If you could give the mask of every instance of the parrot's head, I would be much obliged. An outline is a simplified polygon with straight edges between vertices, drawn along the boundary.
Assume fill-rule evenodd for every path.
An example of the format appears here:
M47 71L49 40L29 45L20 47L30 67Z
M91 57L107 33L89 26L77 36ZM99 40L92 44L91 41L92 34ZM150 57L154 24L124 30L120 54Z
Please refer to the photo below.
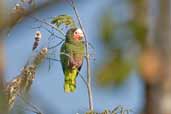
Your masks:
M66 40L69 41L82 41L84 36L83 31L79 28L72 28L68 30L66 34Z

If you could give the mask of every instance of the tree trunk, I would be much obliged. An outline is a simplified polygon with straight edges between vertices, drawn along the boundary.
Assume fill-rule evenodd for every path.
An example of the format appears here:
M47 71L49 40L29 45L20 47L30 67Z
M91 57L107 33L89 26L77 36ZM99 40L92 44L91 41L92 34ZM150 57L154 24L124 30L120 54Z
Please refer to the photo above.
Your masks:
M158 101L159 114L171 114L171 33L171 22L170 17L171 13L170 4L171 1L169 0L161 0L159 1L160 11L157 18L156 25L156 35L157 45L160 51L160 53L162 56L162 60L161 60L163 64L162 63L162 68L163 68L161 73L162 73L160 77L161 77L161 82L159 83L160 87L160 91L158 91L159 95L160 95L160 99L157 99Z
M148 29L148 32L146 36L147 41L146 42L146 48L152 48L157 51L158 54L159 52L160 69L157 74L159 76L155 76L151 78L156 83L150 83L146 80L144 80L145 84L145 103L143 113L146 114L171 114L171 33L171 22L170 15L171 15L170 11L171 11L170 7L171 1L169 0L161 0L150 2L147 0L135 1L137 0L134 1L134 19L139 23L144 24L144 26L149 27L148 25L152 26ZM157 2L158 7L156 12L156 10L151 13L147 12L150 11L151 5L157 5L153 2ZM148 21L149 14L152 14L149 16L153 15L153 18L150 22L150 23L147 23ZM154 63L152 61L148 61L148 66L152 64ZM150 76L146 75L148 76L142 76L147 78ZM157 15L154 15L156 13L157 11ZM152 3L149 5L147 4Z
M152 39L154 39L154 46L158 51L160 53L161 69L158 73L159 77L158 75L157 83L153 84L151 84L145 83L146 88L145 89L146 94L145 99L146 101L144 113L147 114L171 114L171 37L170 33L171 31L170 12L170 0L159 0L158 3L159 8L155 21L154 19L154 24L155 26L152 31L153 32Z

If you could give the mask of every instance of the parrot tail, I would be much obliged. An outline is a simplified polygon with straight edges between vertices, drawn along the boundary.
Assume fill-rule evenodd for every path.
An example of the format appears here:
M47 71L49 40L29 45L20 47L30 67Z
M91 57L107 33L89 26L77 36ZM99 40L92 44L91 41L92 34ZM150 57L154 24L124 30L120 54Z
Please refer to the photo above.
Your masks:
M77 71L78 73L77 69L72 69L74 70L67 70L65 73L65 78L64 87L64 91L67 93L75 92L76 88L76 83Z

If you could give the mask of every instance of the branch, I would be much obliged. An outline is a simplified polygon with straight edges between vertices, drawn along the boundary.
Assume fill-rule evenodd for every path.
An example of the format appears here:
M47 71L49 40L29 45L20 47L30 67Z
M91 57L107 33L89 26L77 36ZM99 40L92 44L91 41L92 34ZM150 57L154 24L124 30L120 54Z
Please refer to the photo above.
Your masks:
M3 20L4 22L5 23L1 23L3 24L2 26L4 31L4 27L5 28L9 30L8 33L9 33L12 28L19 22L21 22L23 18L34 13L36 11L37 11L41 10L49 5L51 5L55 4L59 2L58 0L48 0L50 1L44 2L41 4L36 5L36 8L31 8L33 7L27 8L21 7L24 6L21 2L18 4L23 6L18 6L13 9L11 10L13 11L9 11L7 12L2 16L6 17L8 17ZM1 26L0 24L0 29L1 27ZM3 8L5 5L2 7ZM5 11L5 8L4 9Z
M46 59L58 62L60 62L60 60L58 59L47 57Z
M42 48L42 49L36 56L32 61L31 63L27 62L27 63L21 72L16 78L11 81L7 85L5 89L5 94L6 92L9 107L8 110L10 111L12 108L15 102L16 98L18 94L19 93L23 95L24 94L28 92L34 80L37 67L41 64L47 55L48 51L48 49L46 48Z
M79 72L78 73L85 84L88 89L88 84L83 75Z
M52 49L58 47L63 41L64 40L61 41L57 44L53 46L48 48L48 49Z
M93 98L91 86L91 69L90 60L90 56L88 51L88 47L89 45L85 31L80 18L78 11L76 7L76 5L74 1L75 0L69 0L71 1L71 5L74 11L78 21L81 29L82 29L84 35L85 41L85 52L86 56L87 68L87 81L88 89L89 103L89 109L92 110L93 110Z
M56 37L57 38L62 40L62 41L66 40L64 38L57 35L53 32L44 27L41 28L43 28L51 34L51 35ZM53 24L48 23L51 25ZM55 28L55 30L56 30L56 29Z
M29 102L22 95L18 94L19 97L24 103L31 108L31 109L28 109L30 111L34 112L35 114L43 114L42 111L35 105L33 103ZM31 110L32 109L32 110Z
M34 16L29 16L31 17L37 21L38 21L45 24L46 25L47 25L59 32L61 35L65 37L65 33L61 30L55 26L39 18ZM63 38L62 37L62 39L63 39Z

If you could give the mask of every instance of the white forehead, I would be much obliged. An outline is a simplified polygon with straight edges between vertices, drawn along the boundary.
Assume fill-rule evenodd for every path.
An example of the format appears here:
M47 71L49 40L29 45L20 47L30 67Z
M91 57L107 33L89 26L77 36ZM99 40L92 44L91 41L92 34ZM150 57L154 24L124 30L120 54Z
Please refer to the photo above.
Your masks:
M19 7L20 7L20 4L17 4L14 6Z
M76 32L80 33L84 33L83 32L79 27L76 31Z
M36 34L41 34L41 32L40 31L36 31Z

